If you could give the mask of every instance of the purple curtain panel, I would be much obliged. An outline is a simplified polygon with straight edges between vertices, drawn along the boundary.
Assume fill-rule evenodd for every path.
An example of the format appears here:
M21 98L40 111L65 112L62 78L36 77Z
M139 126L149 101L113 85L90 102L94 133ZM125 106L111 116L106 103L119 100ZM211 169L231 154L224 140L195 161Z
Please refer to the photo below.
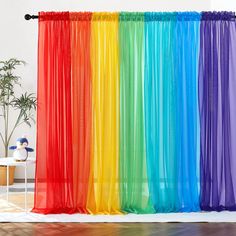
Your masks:
M218 211L225 210L236 210L236 25L235 20L232 20L235 14L228 12L214 13L203 12L200 28L200 47L199 70L199 104L200 126L200 182L201 186L200 195L200 205L202 210L214 210Z

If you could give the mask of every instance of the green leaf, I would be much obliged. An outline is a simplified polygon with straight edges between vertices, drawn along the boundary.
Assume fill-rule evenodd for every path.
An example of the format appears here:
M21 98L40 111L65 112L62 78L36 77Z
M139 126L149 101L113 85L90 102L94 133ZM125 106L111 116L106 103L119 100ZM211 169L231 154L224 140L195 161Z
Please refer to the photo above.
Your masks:
M4 144L6 150L7 150L6 146L9 142L15 129L23 123L24 123L31 127L31 122L35 122L33 113L36 109L36 96L32 93L25 93L19 96L19 97L15 95L15 90L14 92L16 86L21 86L21 77L15 74L15 69L19 66L27 64L24 61L13 58L5 61L0 61L0 109L1 107L0 122L3 118L3 121L0 125L4 124L4 129L5 133L1 133L1 138ZM10 108L12 108L18 112L18 116L16 116L15 124L11 131L9 129L9 124Z

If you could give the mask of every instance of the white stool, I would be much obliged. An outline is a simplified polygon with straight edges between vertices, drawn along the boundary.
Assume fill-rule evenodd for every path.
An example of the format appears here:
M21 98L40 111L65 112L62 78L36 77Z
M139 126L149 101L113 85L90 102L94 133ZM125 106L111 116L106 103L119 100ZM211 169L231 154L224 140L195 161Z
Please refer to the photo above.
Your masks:
M0 166L6 166L7 168L7 183L6 187L7 203L9 202L9 167L12 166L20 166L25 168L25 176L24 174L25 180L25 213L27 210L27 167L28 165L32 165L36 163L36 162L35 158L29 158L25 161L19 162L21 161L16 161L11 157L3 157L5 158L0 158Z

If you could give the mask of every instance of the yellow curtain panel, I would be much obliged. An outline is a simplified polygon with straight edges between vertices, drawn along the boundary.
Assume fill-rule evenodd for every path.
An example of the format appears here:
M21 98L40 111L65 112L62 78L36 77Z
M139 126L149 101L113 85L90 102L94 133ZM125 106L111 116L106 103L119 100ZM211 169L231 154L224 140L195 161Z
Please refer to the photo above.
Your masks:
M118 159L119 155L119 69L118 26L118 13L94 13L92 17L91 28L91 56L92 78L92 91L93 101L92 105L93 116L92 131L93 135L92 166L93 170L91 176L89 189L93 188L94 197L91 193L87 205L90 212L96 214L102 213L113 214L120 213L119 195L118 188L118 179L119 163Z

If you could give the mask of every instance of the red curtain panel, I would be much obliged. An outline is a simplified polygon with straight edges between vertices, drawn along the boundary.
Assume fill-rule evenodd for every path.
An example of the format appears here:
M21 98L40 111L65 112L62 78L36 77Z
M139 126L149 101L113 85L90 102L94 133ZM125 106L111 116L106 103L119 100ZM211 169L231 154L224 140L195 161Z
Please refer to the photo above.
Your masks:
M35 194L35 204L32 212L46 213L72 213L76 210L75 207L73 193L73 171L72 134L72 116L71 107L72 103L71 96L72 87L71 78L71 52L70 37L71 37L69 16L69 12L59 13L45 13L41 12L39 16L38 75L38 97L37 126L37 156Z

